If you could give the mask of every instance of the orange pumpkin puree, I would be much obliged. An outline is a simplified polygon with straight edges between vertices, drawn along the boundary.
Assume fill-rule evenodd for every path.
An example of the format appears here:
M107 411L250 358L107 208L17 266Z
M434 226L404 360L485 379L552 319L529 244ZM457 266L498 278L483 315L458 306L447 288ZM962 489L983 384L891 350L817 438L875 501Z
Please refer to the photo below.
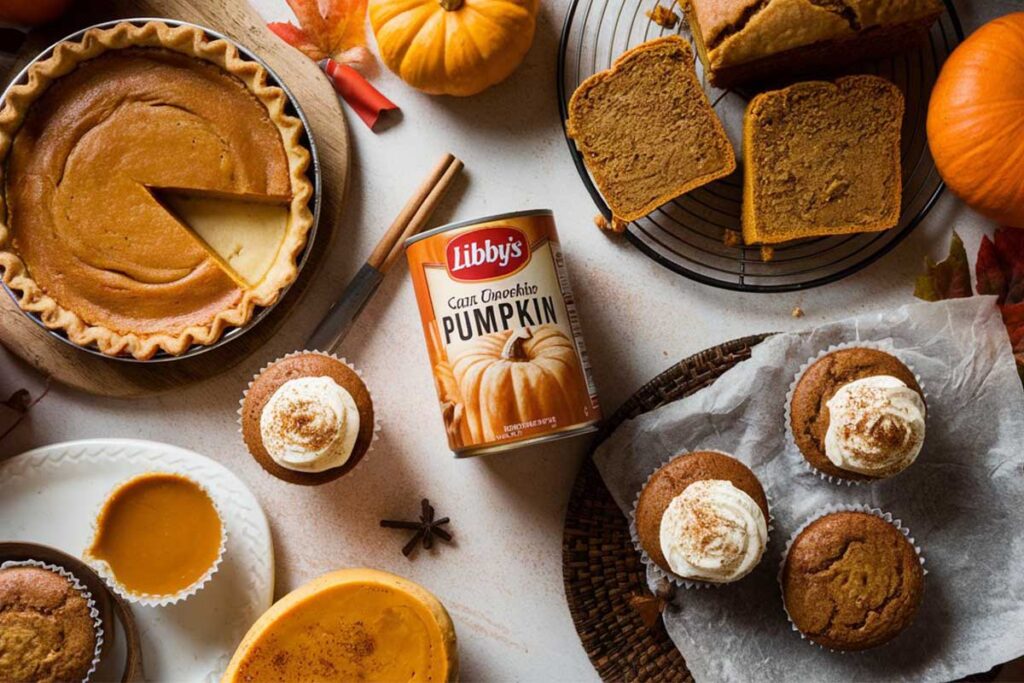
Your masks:
M158 595L172 595L188 587L200 579L218 558L223 524L207 493L194 482L184 476L168 473L148 473L129 479L111 493L101 510L93 543L86 551L86 557L105 561L120 584L131 593Z
M365 569L340 570L315 580L284 597L257 621L243 640L225 673L222 683L286 681L416 681L440 683L457 679L457 659L454 629L446 611L430 593L412 582L384 572Z

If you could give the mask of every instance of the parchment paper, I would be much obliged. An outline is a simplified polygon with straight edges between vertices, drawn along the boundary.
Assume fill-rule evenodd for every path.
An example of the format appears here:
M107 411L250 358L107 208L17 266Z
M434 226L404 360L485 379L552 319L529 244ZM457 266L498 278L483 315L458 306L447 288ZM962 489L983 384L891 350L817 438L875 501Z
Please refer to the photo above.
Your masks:
M764 559L754 572L738 583L708 590L680 590L665 614L666 628L698 681L839 681L862 680L948 681L983 671L1024 654L1024 397L1007 336L992 297L975 297L931 304L917 304L820 326L809 331L775 336L756 346L751 359L736 366L709 388L624 424L595 453L596 464L620 508L629 516L635 495L652 470L675 453L702 448L728 451L752 467L773 501L774 530ZM864 653L834 654L801 639L786 620L776 577L785 541L801 523L826 506L839 503L868 504L900 517L923 551L927 572L922 606L913 625L888 645ZM921 376L929 400L925 447L914 466L890 480L850 487L829 484L804 468L801 455L785 440L784 400L799 366L829 345L864 339L891 346Z

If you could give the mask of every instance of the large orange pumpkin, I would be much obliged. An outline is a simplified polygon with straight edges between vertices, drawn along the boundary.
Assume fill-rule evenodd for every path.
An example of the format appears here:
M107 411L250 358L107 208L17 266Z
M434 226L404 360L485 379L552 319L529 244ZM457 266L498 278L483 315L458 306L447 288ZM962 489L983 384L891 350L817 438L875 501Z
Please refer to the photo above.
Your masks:
M475 94L505 79L523 60L533 40L538 0L370 0L368 8L369 19L384 63L410 85L427 93L466 96Z
M475 443L491 441L504 434L505 426L551 417L557 418L556 428L572 425L587 418L582 412L589 403L587 389L579 382L582 376L573 342L555 325L542 325L537 327L489 334L476 339L451 364L463 403L463 419Z
M1003 224L1024 228L1024 12L1007 15L985 24L958 46L944 64L931 95L927 120L927 132L931 151L940 174L952 191L978 212Z

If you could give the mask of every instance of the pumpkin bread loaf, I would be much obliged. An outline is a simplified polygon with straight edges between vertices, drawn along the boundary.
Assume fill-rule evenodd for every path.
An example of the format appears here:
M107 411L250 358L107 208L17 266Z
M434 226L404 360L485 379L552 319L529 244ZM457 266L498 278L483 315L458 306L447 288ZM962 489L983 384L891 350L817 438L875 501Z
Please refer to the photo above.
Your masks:
M640 545L654 563L667 572L673 572L662 546L662 524L667 512L674 501L692 485L698 482L727 482L744 494L760 509L764 523L770 518L767 498L761 484L754 473L743 463L728 455L715 451L697 451L677 456L653 473L642 490L637 501L635 512L636 533ZM714 535L709 525L701 532L705 543L710 543ZM695 517L708 516L708 510Z
M54 571L37 566L15 566L0 570L0 680L12 683L45 683L63 681L82 681L88 673L96 656L97 636L89 601L69 580Z
M767 0L683 0L682 5L709 83L723 88L746 82L804 74L817 73L906 50L921 43L926 31L944 10L940 0Z
M582 153L585 164L616 219L627 222L641 218L669 200L734 171L736 164L733 149L696 76L690 44L678 36L668 36L646 42L622 54L609 70L597 73L580 84L570 100L567 131Z
M881 231L894 227L899 221L901 196L900 133L904 109L903 95L893 83L873 75L843 77L834 82L810 81L758 95L749 103L744 120L744 151L743 236L746 243L776 243L807 237Z
M827 648L843 651L862 650L880 645L892 639L910 624L919 607L923 592L923 571L915 549L899 529L876 515L864 512L844 511L825 515L804 528L793 541L784 562L780 578L786 610L794 626L811 641Z

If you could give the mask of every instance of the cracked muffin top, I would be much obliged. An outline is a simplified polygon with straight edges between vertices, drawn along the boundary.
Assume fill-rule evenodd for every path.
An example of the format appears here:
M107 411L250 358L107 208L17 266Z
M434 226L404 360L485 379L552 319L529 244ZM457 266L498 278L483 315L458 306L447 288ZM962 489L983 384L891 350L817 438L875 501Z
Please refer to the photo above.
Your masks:
M64 577L48 569L31 566L16 566L0 570L0 680L14 683L27 682L83 681L90 670L96 649L95 623L87 598Z
M924 441L926 409L923 392L911 370L892 354L869 348L845 348L830 353L815 361L799 378L791 399L789 426L798 449L811 466L827 475L856 480L870 480L891 476L903 470L916 460Z
M910 624L920 604L923 590L923 571L916 551L900 530L880 517L864 512L835 512L817 519L800 532L790 547L780 578L786 609L794 625L810 640L827 648L844 651L862 650L878 646L892 639Z

